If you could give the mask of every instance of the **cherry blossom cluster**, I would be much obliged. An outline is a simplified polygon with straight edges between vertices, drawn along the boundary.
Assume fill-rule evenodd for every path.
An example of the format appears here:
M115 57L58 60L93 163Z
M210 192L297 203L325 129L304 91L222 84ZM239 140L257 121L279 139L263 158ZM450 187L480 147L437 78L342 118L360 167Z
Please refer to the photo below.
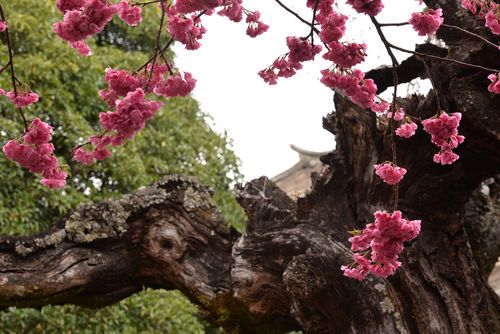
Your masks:
M54 24L54 30L59 37L66 41L82 56L88 56L92 53L85 39L102 31L115 14L119 14L119 17L126 23L131 26L137 25L142 20L141 13L142 9L138 6L131 6L128 0L123 0L117 4L112 4L105 0L57 0L56 4L58 8L64 16L63 21Z
M12 90L6 93L4 89L0 88L0 96L6 96L13 103L15 107L20 108L24 108L38 102L39 98L38 94L35 93L29 90Z
M493 93L498 94L500 94L500 73L489 74L488 78L491 82L492 83L488 86L488 90Z
M211 0L207 1L195 0L177 0L173 6L165 8L167 14L168 24L168 30L174 40L184 44L187 50L197 50L201 45L200 41L206 31L201 21L201 14L210 15L219 7L217 14L225 17L234 22L241 22L243 19L243 15L246 15L246 22L248 25L246 32L248 36L253 37L260 35L268 30L269 26L260 21L260 12L246 10L242 4L242 0Z
M418 13L413 13L411 18L409 22L412 26L414 30L418 32L418 35L422 36L435 34L435 33L439 28L444 21L442 17L442 11L440 8L435 10L433 9L427 9L422 12Z
M458 134L458 128L461 118L461 113L454 113L450 115L444 112L439 115L422 121L422 124L425 131L431 134L431 142L440 148L440 152L434 155L433 161L444 165L450 164L456 161L460 157L451 150L457 148L459 144L463 143L465 137Z
M394 185L400 182L403 178L407 171L405 168L399 167L391 162L386 162L382 164L374 164L375 173L386 183L390 185Z
M400 137L408 139L414 135L418 127L417 124L412 121L410 117L405 117L405 112L403 108L399 108L396 112L388 112L386 117L390 119L392 118L396 121L404 121L400 125L395 131L395 134Z
M421 220L408 220L402 217L401 211L394 211L392 214L385 211L377 211L374 213L375 221L369 224L361 231L354 231L354 236L348 239L351 243L351 250L355 252L353 256L354 263L350 265L341 267L345 276L359 280L363 280L369 272L376 276L385 278L395 273L396 269L402 265L398 259L399 255L404 249L404 243L412 240L416 238L420 232L421 224Z
M462 7L468 10L473 14L477 14L481 19L485 19L485 26L489 28L493 34L500 34L500 5L499 5L493 1L485 0L462 0L461 3Z
M302 62L313 60L316 54L320 52L322 48L320 45L313 45L306 39L293 36L289 36L286 40L289 51L288 53L277 58L273 63L273 64L265 69L258 72L259 76L268 84L276 84L279 77L290 77L296 74L296 71L302 68Z
M73 158L78 162L89 165L98 160L102 160L110 156L109 146L117 146L123 144L125 140L133 138L163 105L162 101L146 100L146 94L151 93L168 98L178 96L186 96L194 89L196 81L189 72L182 74L171 74L165 78L165 74L170 73L168 64L157 64L153 69L151 65L147 67L146 74L135 74L122 70L106 69L105 79L109 87L100 91L99 95L103 101L107 103L112 110L100 113L99 118L101 126L105 129L105 134L90 136L88 144L92 146L90 150L80 146L73 151Z
M64 186L66 182L67 174L60 166L58 161L54 154L54 146L50 142L53 130L51 126L36 117L31 123L27 131L23 136L21 140L10 140L4 145L2 150L6 157L32 172L42 175L41 183L50 188L60 188Z

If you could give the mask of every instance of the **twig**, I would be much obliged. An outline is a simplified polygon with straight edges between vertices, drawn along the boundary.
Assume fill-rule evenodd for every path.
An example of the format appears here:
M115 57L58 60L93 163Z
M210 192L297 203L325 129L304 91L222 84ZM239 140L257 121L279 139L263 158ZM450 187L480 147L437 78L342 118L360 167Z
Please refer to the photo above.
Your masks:
M277 3L284 9L295 17L303 23L311 27L311 28L315 33L319 34L320 31L316 28L314 27L314 23L312 26L311 23L303 18L298 14L292 10L284 4L279 0L275 0L276 4Z
M161 2L163 0L155 0L151 1L141 3L139 2L134 2L134 5L145 6L152 4Z
M460 27L454 25L442 24L442 26L449 28L458 30L464 33L477 38L483 41L489 45L497 49L498 51L499 46L495 44L483 37L475 33L469 31Z
M320 0L316 0L313 10L313 16L311 22L311 28L308 38L310 35L311 39L311 45L314 45L314 29L316 17L318 7Z
M134 72L138 72L147 67L147 65L151 63L153 61L154 57L154 56L150 58ZM160 49L160 52L164 52L172 45L174 41L173 37L171 37L163 48ZM193 18L193 21L195 21L199 19L199 18L207 12L207 10L203 10L203 11L199 13L196 17Z
M16 81L22 84L16 77L15 74L13 58L13 52L12 43L9 30L8 25L5 31L8 49L9 60L7 64L1 69L0 74L6 67L10 67L12 87L14 92L14 96L17 96L17 88ZM28 122L21 108L17 108L20 114L24 124L25 132L28 132ZM2 20L7 23L2 6L0 5L0 16Z
M164 0L160 0L161 7L162 13L160 20L160 25L157 34L155 46L155 50L153 58L152 65L150 72L149 78L144 91L148 91L149 86L151 82L154 70L155 65L157 60L158 54L159 53L163 54L163 53L160 47L161 31L162 33L164 23L165 15Z
M467 63L457 60L450 58L446 58L428 54L415 51L413 51L396 46L390 43L389 44L390 47L399 51L411 54L417 55L422 57L426 57L436 59L447 62L449 62L465 66L479 69L490 72L500 72L500 70L486 67L474 64Z
M391 59L392 64L393 80L394 91L393 92L393 99L391 107L392 112L392 116L389 122L390 134L390 142L392 154L392 162L397 166L397 159L395 139L394 140L395 123L394 118L396 113L397 103L397 93L398 79L397 68L399 65L397 59L393 53L389 43L386 38L382 30L380 25L374 16L369 16L374 25L381 40L385 47L388 54ZM399 184L396 183L394 186L394 194L393 211L397 210L399 198Z
M434 92L437 102L438 112L442 111L441 110L440 100L439 98L438 91L436 87L433 79L431 75L428 67L427 64L423 58L424 57L418 57L417 59L421 60L424 65L428 77L430 81L433 88Z
M382 27L400 26L410 25L409 24L409 22L401 22L399 23L379 23L379 26Z
M393 64L393 67L399 66L397 59L391 49L391 45L386 38L382 30L380 25L376 19L372 16L370 16L370 18L375 27L380 38L385 47L388 54Z

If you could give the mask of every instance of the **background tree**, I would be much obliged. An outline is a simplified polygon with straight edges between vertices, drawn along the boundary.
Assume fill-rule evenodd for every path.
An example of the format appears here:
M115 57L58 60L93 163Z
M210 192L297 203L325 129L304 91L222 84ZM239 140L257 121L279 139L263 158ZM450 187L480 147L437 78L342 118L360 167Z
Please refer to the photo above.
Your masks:
M488 92L485 69L498 67L498 50L481 39L445 26L437 32L447 45L446 49L430 45L420 45L409 59L392 69L384 67L368 72L381 91L394 83L394 70L402 82L418 77L431 77L435 89L428 97L412 96L398 101L413 118L428 119L440 106L450 112L462 111L461 131L468 140L457 150L461 158L451 166L438 166L431 161L436 149L421 129L411 139L392 141L387 134L394 129L384 119L354 104L340 93L335 94L335 112L324 117L323 126L336 136L336 151L323 156L324 170L314 178L313 191L303 198L291 199L265 177L235 188L236 195L248 218L242 235L229 226L211 199L211 192L195 179L172 175L122 198L79 207L59 220L45 233L32 237L5 237L0 240L0 262L2 266L0 306L39 306L51 303L71 303L94 307L113 303L147 286L155 288L177 288L198 305L206 319L231 331L254 333L275 333L298 329L313 333L490 333L500 331L500 304L498 296L487 285L486 278L499 253L498 242L494 241L500 230L496 216L489 213L498 211L498 185L495 179L500 167L499 119L496 115L500 102L498 96ZM399 189L399 208L411 219L423 219L421 234L401 256L402 266L395 275L385 279L371 277L361 282L344 277L338 268L351 258L346 232L362 228L373 219L374 210L387 207L394 194L373 173L373 164L390 159L396 145L399 163L409 169ZM441 2L428 0L426 5L443 8L445 24L467 28L498 44L498 37L492 36L477 19L467 14L456 1ZM482 193L474 192L485 181ZM380 31L381 25L374 19L373 25ZM472 67L461 64L470 62L478 66Z
M180 173L195 175L215 189L217 202L233 223L242 227L243 215L229 191L230 185L239 179L238 162L230 147L231 143L226 136L215 133L209 128L210 118L199 110L197 102L192 99L174 99L155 116L155 122L123 148L117 149L112 158L91 167L82 166L71 160L71 150L74 144L97 130L98 124L97 111L106 109L106 105L96 98L99 89L104 87L103 73L106 67L139 67L151 53L159 12L146 7L146 13L151 19L134 29L127 28L120 20L115 20L91 43L96 55L85 58L80 57L53 33L51 24L61 18L52 1L16 0L2 3L11 23L18 77L29 78L28 84L42 96L41 100L27 115L31 118L37 116L48 121L57 129L54 140L58 148L58 153L71 168L70 186L61 191L52 191L42 186L34 175L23 169L15 167L4 155L0 155L0 233L4 235L28 235L47 229L56 218L64 215L78 204L113 197L136 190L140 186L148 184L165 174ZM206 325L195 308L180 293L148 290L117 305L97 311L70 306L60 307L45 307L39 310L12 309L0 313L0 333L43 332L49 333L72 331L76 333L155 333L160 331L170 333L203 333ZM9 102L1 100L0 144L20 135L19 119ZM0 87L8 87L10 78L3 74L0 78ZM0 56L0 62L8 61L5 43Z

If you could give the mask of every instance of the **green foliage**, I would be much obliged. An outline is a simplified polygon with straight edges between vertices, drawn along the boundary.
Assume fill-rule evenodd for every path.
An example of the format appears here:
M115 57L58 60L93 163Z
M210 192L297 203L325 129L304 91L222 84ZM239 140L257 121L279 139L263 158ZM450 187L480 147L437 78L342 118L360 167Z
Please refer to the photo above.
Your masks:
M64 189L53 191L40 185L39 178L24 170L0 155L0 234L30 234L44 229L56 219L83 202L119 196L151 183L163 175L173 173L196 176L215 190L215 200L229 221L239 228L244 216L229 191L229 187L240 178L237 159L231 149L231 144L227 137L213 132L207 124L207 116L200 112L198 105L193 99L171 99L137 137L123 146L113 150L113 156L104 162L88 167L71 162L71 149L89 135L100 131L98 124L98 114L108 108L98 97L98 90L104 88L104 69L108 67L131 70L138 68L150 56L159 19L157 6L149 6L144 13L145 21L136 28L129 28L117 21L90 43L94 53L93 57L81 58L52 32L52 24L62 18L53 1L12 0L3 3L14 44L16 73L17 77L41 96L40 102L26 111L28 118L39 117L55 127L54 142L57 156L68 165L71 173L68 184ZM38 333L158 333L204 333L206 328L196 311L179 293L147 291L98 312L72 306L46 307L40 311L15 309L0 314L0 333L21 333L27 325L28 332ZM18 113L4 97L0 102L0 145L22 134L23 126ZM10 77L7 71L0 76L0 87L10 91ZM5 65L7 59L6 48L3 44L0 48L0 62Z
M222 331L210 328L199 316L196 307L191 304L177 291L158 291L149 289L130 297L113 306L98 310L78 308L74 306L54 307L45 307L40 310L28 309L17 309L13 308L8 312L0 312L0 333L6 334L31 333L116 334L133 334L137 333L148 334L162 333L175 334L185 334L222 333Z

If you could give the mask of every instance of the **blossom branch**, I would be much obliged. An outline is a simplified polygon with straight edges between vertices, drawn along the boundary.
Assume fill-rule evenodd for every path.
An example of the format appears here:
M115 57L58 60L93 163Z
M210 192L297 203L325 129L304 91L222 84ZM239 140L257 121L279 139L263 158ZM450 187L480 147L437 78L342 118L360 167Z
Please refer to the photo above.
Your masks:
M379 23L374 16L370 16L370 18L375 27L378 34L390 58L392 63L393 83L394 88L393 93L393 99L391 108L393 117L391 117L389 122L390 132L390 139L392 155L392 162L397 166L397 161L396 146L394 137L395 125L395 117L397 106L397 95L398 79L397 68L399 64L383 32ZM394 211L396 211L398 206L399 194L399 182L394 185Z
M402 22L398 23L379 23L379 26L382 27L387 27L402 26L409 25L409 22Z
M152 0L154 1L142 2L143 3L139 2L134 2L135 5L142 6L144 7L145 6L156 3L159 3L163 0Z
M402 52L428 58L431 58L447 62L449 62L465 66L479 69L490 72L500 72L500 70L486 67L479 65L463 62L455 59L437 56L410 50L394 45L391 43L388 44L392 48Z
M12 87L13 87L14 95L17 96L17 86L16 82L23 84L15 77L15 72L13 58L13 50L11 38L8 26L5 30L8 50L8 55L9 59L7 64L0 70L0 73L8 67L10 67ZM21 108L17 108L20 114L24 124L25 132L28 132L28 122ZM7 22L5 16L2 5L0 3L0 17L2 21Z
M479 39L491 46L497 49L500 47L487 39L483 37L478 34L472 32L462 28L454 25L452 25L444 24L443 22L442 26L445 27L452 29L458 30L464 33Z
M161 51L159 52L163 53L167 51L169 47L173 44L174 40L174 39L172 36L167 42L165 46L159 50ZM152 62L155 57L156 56L153 56L147 60L143 65L138 68L135 72L138 72L145 68ZM206 8L205 10L202 11L197 15L193 18L193 22L197 20L207 12ZM160 0L162 1L164 0Z
M313 10L313 16L311 22L311 29L309 35L311 38L311 45L314 45L314 29L316 18L317 11L320 0L316 0Z
M435 83L431 75L427 64L424 58L422 57L417 56L417 59L421 61L422 62L424 66L428 77L430 81L433 88L437 103L438 111L439 113L442 109L441 108L440 101L437 88L436 87Z
M319 34L320 31L316 28L314 26L314 20L312 25L309 21L308 21L292 10L279 0L275 0L276 4L277 3L284 9L295 17L303 23L311 27L311 30L318 34ZM318 0L317 4L319 2Z
M151 82L154 70L155 65L157 60L158 54L159 53L164 57L163 53L160 47L160 43L161 33L162 32L165 18L165 4L164 0L160 0L162 13L160 20L160 25L157 34L156 38L155 49L150 73L146 86L146 91L147 91Z

